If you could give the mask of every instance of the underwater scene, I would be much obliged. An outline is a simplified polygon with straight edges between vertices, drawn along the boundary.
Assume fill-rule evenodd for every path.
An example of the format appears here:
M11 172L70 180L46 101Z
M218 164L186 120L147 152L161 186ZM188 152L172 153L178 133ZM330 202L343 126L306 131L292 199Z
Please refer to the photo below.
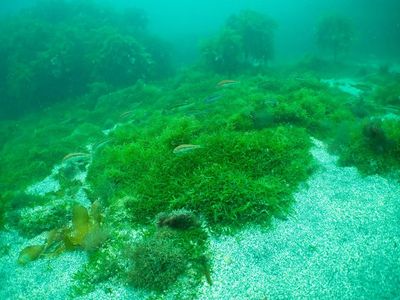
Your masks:
M396 0L214 0L195 1L175 0L15 0L0 2L0 299L65 299L214 300L337 299L400 300L400 2Z

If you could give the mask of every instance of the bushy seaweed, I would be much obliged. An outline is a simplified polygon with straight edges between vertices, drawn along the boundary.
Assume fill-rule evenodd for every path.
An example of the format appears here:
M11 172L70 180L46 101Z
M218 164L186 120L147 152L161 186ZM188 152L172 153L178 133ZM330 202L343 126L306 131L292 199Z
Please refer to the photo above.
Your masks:
M125 273L124 265L126 264L126 258L122 256L122 252L125 245L118 236L112 236L110 240L104 243L100 249L90 252L88 262L76 273L73 276L75 283L71 291L71 296L76 297L86 295L95 290L97 285L111 279L114 279L123 282L123 276Z
M318 46L325 50L329 51L332 55L335 62L337 61L338 55L349 49L353 41L354 37L354 31L353 26L350 20L343 16L337 15L330 15L325 17L320 20L317 26L316 38Z
M388 112L389 112L391 108L398 111L400 106L400 85L398 79L394 78L390 78L384 77L385 81L382 85L377 88L373 95L374 100L377 104L385 106L389 106L388 108Z
M247 10L232 16L228 19L220 32L216 37L205 42L202 48L202 52L206 68L222 73L236 73L242 70L254 68L258 68L266 66L273 56L274 44L273 38L276 24L273 20L266 16L257 12Z
M249 132L219 131L212 134L202 132L201 127L196 121L183 118L168 126L157 136L139 136L126 145L116 144L106 149L90 169L89 178L93 184L94 189L99 188L106 182L115 187L114 198L131 195L131 200L127 205L135 222L145 223L159 213L169 209L187 208L204 215L212 225L254 222L265 220L281 207L286 206L292 192L299 182L306 178L310 159L308 151L310 145L307 135L300 129L282 127ZM183 155L175 155L172 150L180 144L197 143L201 148Z

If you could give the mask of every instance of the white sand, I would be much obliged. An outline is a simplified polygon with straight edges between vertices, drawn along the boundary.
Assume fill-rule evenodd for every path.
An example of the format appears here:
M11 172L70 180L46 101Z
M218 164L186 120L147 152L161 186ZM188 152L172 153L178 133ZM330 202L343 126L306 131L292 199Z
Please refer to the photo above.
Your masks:
M52 170L50 175L45 178L41 181L31 185L27 187L25 192L28 194L32 195L36 195L43 196L49 193L56 192L60 190L60 184L56 177L61 169L61 165L56 165Z
M73 281L72 276L87 260L85 252L67 252L55 258L41 259L33 262L25 266L18 265L17 261L20 250L24 247L28 245L27 240L23 239L15 232L0 232L1 246L8 245L10 249L9 255L0 257L0 299L4 300L25 299L68 299L69 288L72 286Z
M298 193L296 199L295 214L286 221L278 221L273 229L265 232L255 229L249 229L234 237L220 237L212 240L212 250L215 254L213 280L214 286L203 285L200 299L376 299L400 299L400 186L379 176L361 177L355 168L344 168L336 166L336 158L328 154L323 144L316 140L312 153L322 167L308 182L308 187Z

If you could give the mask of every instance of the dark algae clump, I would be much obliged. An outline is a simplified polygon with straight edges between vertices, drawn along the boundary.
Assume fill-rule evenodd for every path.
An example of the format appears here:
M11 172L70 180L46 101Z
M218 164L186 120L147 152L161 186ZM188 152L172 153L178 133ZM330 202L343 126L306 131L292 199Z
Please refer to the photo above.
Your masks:
M167 290L171 285L175 283L179 276L185 275L191 270L191 275L197 283L202 280L203 276L206 278L207 282L211 283L211 277L209 274L209 259L207 249L207 234L198 226L181 230L164 227L153 229L146 233L144 239L136 244L130 252L131 265L128 271L128 277L130 282L137 287L161 292Z
M190 211L182 209L180 210L176 210L169 213L161 213L156 216L156 223L158 227L167 227L175 229L181 229L183 230L198 226L199 222L198 218Z

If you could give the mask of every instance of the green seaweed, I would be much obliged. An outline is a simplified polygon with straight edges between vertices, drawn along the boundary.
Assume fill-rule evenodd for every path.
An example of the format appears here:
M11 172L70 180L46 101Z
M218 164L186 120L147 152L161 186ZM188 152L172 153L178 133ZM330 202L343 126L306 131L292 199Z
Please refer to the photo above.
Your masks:
M278 199L285 203L299 182L306 178L311 159L308 153L310 143L306 134L300 130L282 127L244 133L224 131L213 134L200 133L200 127L194 122L190 122L186 119L181 119L179 123L173 123L152 141L152 137L142 137L134 142L126 145L112 145L104 151L92 165L89 172L89 179L93 184L94 190L106 182L115 186L116 193L111 197L115 199L127 194L132 196L127 206L135 222L145 223L159 213L169 209L187 208L206 216L210 224L246 223L251 220L255 222L273 215L273 211L277 211ZM178 145L194 141L202 147L195 151L179 156L173 155L172 150ZM269 189L270 184L275 188Z

